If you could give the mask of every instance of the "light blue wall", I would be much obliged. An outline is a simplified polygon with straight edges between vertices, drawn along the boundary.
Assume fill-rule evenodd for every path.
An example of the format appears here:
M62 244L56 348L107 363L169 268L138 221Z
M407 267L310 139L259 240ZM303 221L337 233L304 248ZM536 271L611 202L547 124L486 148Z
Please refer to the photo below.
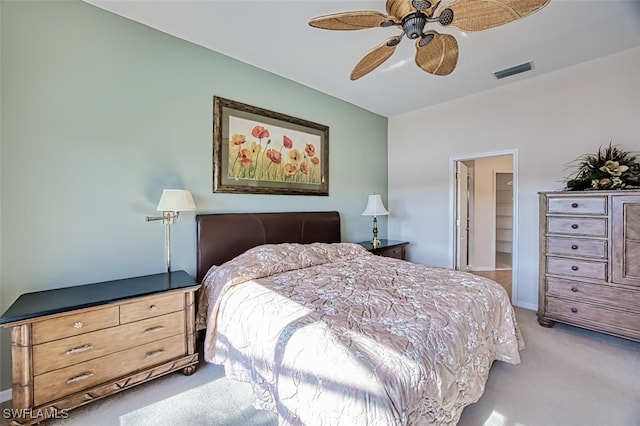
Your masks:
M343 240L360 241L370 237L371 219L360 216L370 192L387 193L387 119L298 84L77 1L1 1L1 265L1 305L3 313L21 293L158 272L164 269L164 235L161 223L145 223L144 216L154 213L162 188L183 187L192 190L199 212L289 211L296 210L340 210ZM329 197L212 194L212 97L216 95L330 126L330 193ZM173 268L195 273L195 215L185 213L173 228ZM11 386L8 330L2 330L1 390ZM386 236L386 219L381 217L381 236Z

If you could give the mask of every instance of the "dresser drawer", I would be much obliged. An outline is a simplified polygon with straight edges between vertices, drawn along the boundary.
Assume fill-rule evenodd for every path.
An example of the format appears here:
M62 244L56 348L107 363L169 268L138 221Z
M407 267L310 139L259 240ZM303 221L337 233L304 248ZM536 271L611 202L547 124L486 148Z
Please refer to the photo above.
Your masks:
M564 319L576 323L588 322L601 324L608 328L614 328L627 330L640 331L640 314L618 310L609 309L600 305L599 306L573 301L549 297L547 301L547 310L550 315L554 317Z
M109 307L92 310L78 312L43 321L34 322L32 326L32 336L33 344L37 344L60 339L114 326L119 324L119 313L118 306L109 306Z
M551 237L547 237L547 254L572 256L589 257L603 259L607 258L607 240L595 240L571 238Z
M548 200L548 205L547 210L549 213L570 214L574 214L579 215L584 214L603 215L607 215L607 198L603 196L604 197L560 197L556 198L550 197Z
M184 309L184 293L175 293L159 296L152 296L143 298L131 303L122 304L120 307L120 323L126 323L136 321L143 319L166 314L172 312L180 311Z
M546 277L547 284L546 291L548 295L590 301L597 304L603 304L614 305L638 311L640 311L640 292L621 288L562 279L553 277Z
M33 346L33 365L34 375L38 375L126 349L132 347L148 343L185 332L185 319L183 311L165 315L123 325L37 345Z
M550 234L561 234L577 236L582 236L607 237L607 219L589 218L574 218L548 217L547 222L547 232Z
M186 351L184 334L150 343L120 352L115 353L34 377L34 404L37 406L105 382L134 371L143 369L184 355Z
M547 260L547 273L553 275L557 275L579 277L588 278L598 280L606 281L607 277L607 264L603 262L569 259L564 258L548 257Z
M396 247L392 247L374 250L373 253L380 256L395 258L400 259L404 259L404 249L401 245Z

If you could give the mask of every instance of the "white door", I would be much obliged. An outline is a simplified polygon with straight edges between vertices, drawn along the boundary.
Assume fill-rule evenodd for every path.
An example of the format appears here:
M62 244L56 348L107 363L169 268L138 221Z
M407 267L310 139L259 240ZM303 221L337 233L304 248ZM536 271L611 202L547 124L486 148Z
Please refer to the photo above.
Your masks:
M456 161L456 238L457 252L455 269L465 271L470 269L469 262L469 195L468 186L469 172L467 166L461 161Z

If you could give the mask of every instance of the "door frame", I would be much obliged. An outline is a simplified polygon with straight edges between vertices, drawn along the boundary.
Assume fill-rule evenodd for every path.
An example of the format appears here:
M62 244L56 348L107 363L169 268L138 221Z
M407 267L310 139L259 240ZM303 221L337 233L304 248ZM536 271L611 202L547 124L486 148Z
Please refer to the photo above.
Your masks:
M465 271L469 271L469 246L470 242L469 223L469 167L462 161L458 161L454 163L455 169L455 184L456 186L455 193L459 194L462 190L466 191L467 196L463 198L456 195L454 220L455 226L454 233L455 231L454 248L455 257L453 260L453 268ZM465 239L464 243L465 247L461 247L462 238L459 231L463 226L465 230ZM458 203L458 198L465 200L464 204ZM464 167L464 176L459 175ZM461 259L464 257L466 261L462 264ZM463 219L465 223L460 223Z
M449 268L455 268L457 254L456 249L457 244L456 239L456 202L457 198L456 171L456 162L469 161L482 158L512 155L513 181L513 232L512 236L513 240L512 249L512 303L518 300L518 285L517 281L519 257L518 255L519 249L518 192L518 149L505 150L454 156L449 158L449 247Z

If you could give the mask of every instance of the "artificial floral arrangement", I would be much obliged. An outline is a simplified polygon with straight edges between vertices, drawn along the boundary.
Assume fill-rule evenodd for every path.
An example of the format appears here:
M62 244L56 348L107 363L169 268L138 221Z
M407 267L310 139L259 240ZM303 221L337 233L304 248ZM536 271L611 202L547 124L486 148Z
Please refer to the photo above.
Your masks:
M597 154L585 154L567 165L578 170L566 179L566 189L571 191L594 190L613 190L640 189L640 164L636 160L636 156L615 146L610 143L608 147L600 147Z

